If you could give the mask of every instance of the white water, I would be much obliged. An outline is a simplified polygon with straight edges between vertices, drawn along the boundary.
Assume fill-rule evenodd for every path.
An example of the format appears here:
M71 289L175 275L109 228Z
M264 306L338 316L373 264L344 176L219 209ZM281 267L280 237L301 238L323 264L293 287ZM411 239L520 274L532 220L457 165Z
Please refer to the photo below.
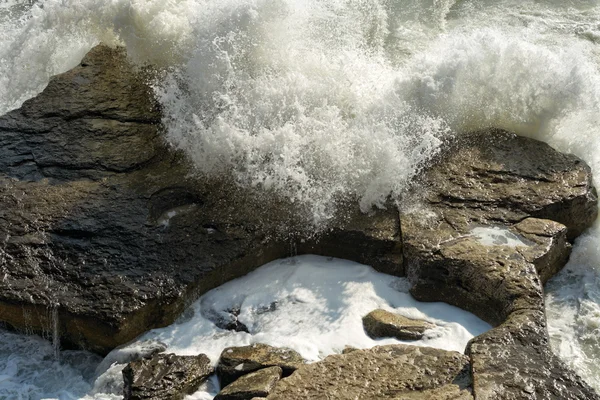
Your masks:
M469 313L444 303L419 303L408 294L409 285L406 279L379 273L367 266L348 261L315 256L301 256L272 262L241 278L227 283L207 293L191 306L174 325L148 332L129 345L114 351L100 364L97 357L85 352L62 352L62 365L55 361L51 344L41 339L0 332L0 358L9 360L0 374L0 398L60 398L117 399L122 392L122 370L133 354L147 354L159 341L167 346L167 352L183 355L207 354L215 365L223 348L261 343L297 350L307 361L317 361L330 354L339 353L347 346L366 348L384 344L403 343L394 339L372 340L363 330L362 317L374 309L381 308L415 319L423 319L435 323L436 327L426 331L424 339L407 343L463 352L468 340L492 328L488 324ZM250 333L230 331L218 328L213 321L232 318L228 310L239 309L238 321L246 325ZM211 399L218 390L214 379L191 398L197 399Z
M0 0L0 112L8 111L43 89L50 76L76 65L87 50L100 41L124 45L135 62L150 62L165 69L165 78L154 85L166 112L167 140L188 153L203 174L231 174L239 183L275 191L304 205L319 225L335 214L335 199L356 196L364 210L382 205L388 195L400 196L411 178L451 137L473 129L500 127L547 142L559 150L575 153L593 168L597 187L600 182L600 3L596 0L403 0L49 0L36 2ZM594 362L600 357L600 226L578 239L569 267L548 285L548 316L555 351L600 391L600 374Z

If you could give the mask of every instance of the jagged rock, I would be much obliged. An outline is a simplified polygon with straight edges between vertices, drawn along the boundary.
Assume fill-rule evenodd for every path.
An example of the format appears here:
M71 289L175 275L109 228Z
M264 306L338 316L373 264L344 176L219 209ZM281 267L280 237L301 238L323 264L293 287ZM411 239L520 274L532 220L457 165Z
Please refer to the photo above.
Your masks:
M301 366L290 377L281 380L267 399L272 400L333 399L415 399L430 400L473 399L470 389L471 383L469 363L468 358L460 353L431 348L402 345L387 345L365 350L359 350L341 355L332 355L319 362Z
M371 338L376 339L388 337L393 337L399 340L418 340L422 338L426 330L434 328L436 326L423 320L415 320L380 309L376 309L363 317L363 325L366 332Z
M597 395L550 352L544 314L543 284L565 264L570 252L569 240L592 224L597 215L596 192L591 183L588 167L575 157L558 153L546 145L531 139L517 137L504 132L487 132L491 139L478 135L441 159L435 166L422 175L419 188L425 199L418 207L406 208L401 212L403 246L407 275L413 285L410 291L416 299L424 301L444 301L472 312L498 328L473 339L468 349L473 365L473 391L477 399L533 399L559 398L598 399Z
M289 255L291 237L280 230L301 231L306 224L300 209L284 201L237 188L235 183L195 178L193 167L164 143L160 134L160 110L153 98L144 74L128 64L124 50L98 46L89 53L77 68L53 78L42 93L0 119L0 320L18 329L43 333L51 332L56 327L64 345L80 347L105 354L150 329L170 324L180 315L186 305L203 293L272 260ZM372 265L381 271L402 274L402 264L398 218L394 210L383 211L373 217L362 215L356 205L319 240L298 240L297 252L339 256Z
M182 399L188 394L195 392L204 381L213 373L213 369L210 365L210 360L204 353L197 356L177 356L173 354L159 354L149 359L144 359L132 362L123 370L124 385L124 398L134 400L177 400Z
M265 344L253 344L253 345L238 347L232 347L224 349L219 360L216 371L222 386L226 386L233 382L240 377L251 372L268 367L277 366L281 368L283 376L288 376L294 372L298 367L304 364L304 359L295 351L290 349L273 347Z
M221 390L214 400L249 400L255 398L263 398L269 395L282 375L282 369L276 366L258 370L241 377Z

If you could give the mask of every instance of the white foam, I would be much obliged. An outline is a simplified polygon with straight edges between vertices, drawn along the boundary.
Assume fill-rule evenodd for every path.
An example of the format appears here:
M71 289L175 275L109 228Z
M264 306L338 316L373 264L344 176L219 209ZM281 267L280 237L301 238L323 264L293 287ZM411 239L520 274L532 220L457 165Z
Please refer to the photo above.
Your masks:
M529 246L525 241L525 239L513 233L509 230L503 227L498 226L494 227L482 227L484 226L471 229L471 234L477 238L480 243L486 246L507 246L511 247L524 246Z

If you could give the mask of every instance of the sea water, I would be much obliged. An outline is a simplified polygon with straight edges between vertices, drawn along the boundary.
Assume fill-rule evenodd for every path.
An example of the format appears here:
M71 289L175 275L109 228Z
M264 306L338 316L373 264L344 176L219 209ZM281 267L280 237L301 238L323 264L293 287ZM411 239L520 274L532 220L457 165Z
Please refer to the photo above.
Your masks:
M549 143L558 150L578 155L593 168L596 186L600 181L600 3L595 0L100 0L0 0L0 113L13 109L42 90L51 76L75 66L89 49L99 42L125 46L133 63L151 63L159 69L161 78L151 83L164 111L165 140L186 152L201 174L213 176L224 174L242 185L288 198L306 209L310 219L306 223L321 227L336 214L339 200L356 199L364 212L384 205L387 199L400 197L410 181L448 142L466 132L492 127L502 128ZM566 269L547 284L547 310L553 350L593 386L600 390L600 372L595 362L600 356L600 228L597 224L575 242L573 255Z

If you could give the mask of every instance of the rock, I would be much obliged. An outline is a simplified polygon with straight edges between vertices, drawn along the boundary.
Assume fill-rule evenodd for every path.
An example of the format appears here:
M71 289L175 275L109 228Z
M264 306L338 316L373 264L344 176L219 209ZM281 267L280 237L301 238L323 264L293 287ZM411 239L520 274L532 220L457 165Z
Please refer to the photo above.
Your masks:
M245 324L238 320L238 317L240 313L240 308L235 308L227 311L227 317L223 317L222 315L207 315L207 317L213 321L217 327L222 328L220 329L230 330L238 332L244 332L249 333L248 327Z
M294 372L298 367L304 364L304 359L295 351L290 349L273 347L265 344L253 344L253 345L238 347L232 347L224 349L219 360L216 371L222 387L226 386L233 382L240 377L251 372L261 369L269 367L277 366L281 368L283 377L288 376Z
M281 377L283 370L279 367L275 366L258 370L241 377L221 390L219 394L215 398L215 400L249 400L255 398L264 398L271 392Z
M402 236L406 273L412 284L411 292L418 301L443 301L470 311L497 327L481 336L474 338L468 348L473 370L473 392L477 399L502 399L559 398L598 399L594 391L560 362L550 351L544 313L543 283L563 267L570 253L570 240L591 225L597 215L596 192L591 183L588 167L575 157L558 153L546 145L531 139L517 137L504 132L488 132L490 139L478 134L457 149L441 158L437 164L423 173L417 193L425 198L418 206L401 210Z
M167 400L183 399L188 394L195 392L199 387L213 372L209 358L203 354L196 356L177 356L173 354L159 354L149 359L144 359L132 362L122 371L125 384L124 391L124 398L134 400L148 399Z
M468 358L460 353L431 348L402 345L387 345L365 350L358 350L342 355L332 355L319 362L301 366L289 377L281 380L267 399L272 400L328 399L412 399L435 400L473 399L470 389L471 383L469 362Z
M288 256L293 233L308 230L301 209L283 200L237 187L232 181L200 179L182 155L175 152L161 139L161 112L149 88L146 74L128 64L124 50L98 46L75 69L54 77L42 93L0 119L0 297L0 320L23 331L50 334L56 326L63 346L84 348L104 355L146 331L172 323L192 301L205 292L277 258ZM303 235L296 247L297 254L310 253L343 257L370 264L382 271L401 274L403 268L398 215L392 208L370 217L361 214L357 204L330 226L331 230L311 239ZM236 323L228 327L242 331L245 327Z
M551 351L548 344L548 337L543 310L521 310L512 313L507 321L500 326L471 340L466 349L472 364L474 393L477 399L491 400L496 399L543 399L588 400L600 398L581 378L567 368Z
M423 337L425 330L434 328L436 325L423 321L410 319L381 309L377 309L363 317L363 325L366 332L371 338L375 339L391 337L401 340L418 340Z

